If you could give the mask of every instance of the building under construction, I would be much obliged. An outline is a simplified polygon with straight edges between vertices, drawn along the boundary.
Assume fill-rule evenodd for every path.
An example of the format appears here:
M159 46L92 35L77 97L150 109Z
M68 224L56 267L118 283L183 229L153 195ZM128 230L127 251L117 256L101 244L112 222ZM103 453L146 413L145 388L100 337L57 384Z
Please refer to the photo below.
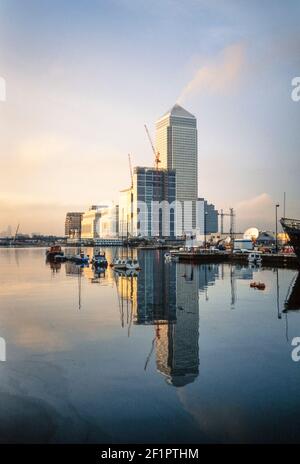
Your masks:
M120 192L119 213L119 233L121 237L130 236L135 237L139 236L144 237L175 237L175 217L174 206L175 198L176 179L175 170L169 169L170 170L147 167L135 167L132 176L132 183L130 188Z

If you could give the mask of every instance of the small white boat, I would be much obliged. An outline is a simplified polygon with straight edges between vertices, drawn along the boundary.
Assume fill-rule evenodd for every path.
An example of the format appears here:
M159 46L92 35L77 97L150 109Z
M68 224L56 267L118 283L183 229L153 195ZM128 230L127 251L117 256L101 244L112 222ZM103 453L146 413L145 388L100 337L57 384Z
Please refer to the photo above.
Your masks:
M250 264L254 264L258 265L262 263L262 259L261 252L255 251L251 252L250 252L248 256L248 261Z
M113 260L112 264L111 264L114 269L118 269L135 270L139 270L140 268L140 266L138 260L129 258L123 259L118 258Z
M111 264L111 266L115 268L116 269L126 269L126 261L125 259L115 258Z
M166 262L170 262L171 261L171 257L170 253L166 253L164 256L164 258Z

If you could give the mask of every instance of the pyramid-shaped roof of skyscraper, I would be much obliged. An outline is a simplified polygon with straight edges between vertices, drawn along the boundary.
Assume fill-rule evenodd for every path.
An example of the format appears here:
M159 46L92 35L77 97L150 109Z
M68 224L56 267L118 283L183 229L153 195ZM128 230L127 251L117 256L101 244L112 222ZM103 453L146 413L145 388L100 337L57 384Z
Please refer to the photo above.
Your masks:
M195 116L176 103L168 112L163 115L161 119L167 117L165 116L179 117L183 118L187 118L191 119L191 118L195 119Z

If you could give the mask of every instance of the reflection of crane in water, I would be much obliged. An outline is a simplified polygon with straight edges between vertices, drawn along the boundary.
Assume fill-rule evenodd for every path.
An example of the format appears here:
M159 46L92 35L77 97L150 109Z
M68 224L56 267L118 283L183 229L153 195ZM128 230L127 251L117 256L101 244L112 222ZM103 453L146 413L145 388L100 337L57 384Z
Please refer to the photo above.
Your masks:
M154 352L155 342L158 339L160 339L160 329L159 322L155 324L156 326L155 332L155 336L152 341L151 348L151 349L146 359L145 365L144 368L145 372L152 356L153 352Z
M20 226L20 223L18 223L15 233L13 241L14 245L15 244L18 234Z
M236 279L234 273L234 269L232 265L230 265L230 273L231 291L231 309L235 309L234 308L236 301Z
M134 283L137 276L135 273L126 274L126 270L125 272L120 271L114 273L114 277L117 291L118 301L120 315L121 327L124 328L125 324L125 314L126 316L126 324L128 327L128 336L129 338L133 319L134 305ZM126 308L123 307L126 305Z

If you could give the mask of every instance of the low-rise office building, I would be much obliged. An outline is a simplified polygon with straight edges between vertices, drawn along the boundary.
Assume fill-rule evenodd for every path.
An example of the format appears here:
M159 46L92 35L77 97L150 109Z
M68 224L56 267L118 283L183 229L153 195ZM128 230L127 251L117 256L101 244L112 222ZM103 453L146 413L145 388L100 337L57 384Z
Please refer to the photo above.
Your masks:
M218 212L213 204L209 204L204 198L198 198L197 205L197 234L201 235L217 233L218 231Z
M65 236L69 238L77 238L79 237L81 225L82 217L84 213L82 212L69 212L66 214L65 225Z
M84 239L95 239L100 238L100 223L102 212L109 206L105 205L92 205L88 211L83 214L81 225L81 237L84 241Z

